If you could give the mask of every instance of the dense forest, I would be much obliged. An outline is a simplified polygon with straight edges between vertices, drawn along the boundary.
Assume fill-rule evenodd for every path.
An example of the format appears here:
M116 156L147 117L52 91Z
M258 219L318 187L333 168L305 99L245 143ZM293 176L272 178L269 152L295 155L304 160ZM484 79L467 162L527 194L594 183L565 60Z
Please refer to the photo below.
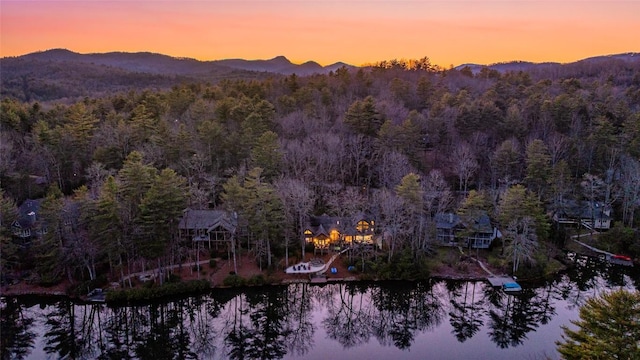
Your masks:
M64 279L85 280L125 272L132 267L161 266L183 262L192 245L178 242L176 227L184 209L225 209L238 215L238 245L272 268L287 254L299 254L307 215L346 215L370 213L384 238L383 257L375 253L377 269L407 262L419 268L434 252L434 215L450 211L463 215L485 211L504 233L501 243L504 264L519 263L527 267L541 267L552 248L564 243L563 231L550 220L569 201L587 201L613 207L614 227L603 235L614 248L634 256L640 255L637 227L640 198L640 61L631 61L611 58L521 71L499 71L489 68L442 69L429 64L428 59L384 61L359 70L344 67L328 73L306 76L276 74L208 81L150 75L118 78L144 82L140 88L73 92L74 81L48 90L75 95L59 101L35 102L22 94L3 91L0 113L0 158L2 250L2 273L32 269L38 283L51 284ZM25 200L41 198L40 213L48 231L28 242L12 235L12 224ZM148 88L154 78L171 87ZM28 85L37 88L37 77Z

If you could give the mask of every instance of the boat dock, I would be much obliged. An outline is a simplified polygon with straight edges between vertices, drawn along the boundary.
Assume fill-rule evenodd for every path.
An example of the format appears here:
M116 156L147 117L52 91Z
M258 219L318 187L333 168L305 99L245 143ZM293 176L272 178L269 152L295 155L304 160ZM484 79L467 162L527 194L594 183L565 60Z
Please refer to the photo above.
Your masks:
M509 283L516 283L516 281L514 278L507 276L491 276L487 277L487 279L492 286L495 287L502 287L504 284Z
M106 300L106 293L100 288L96 288L89 292L87 296L87 301L97 303L104 303Z
M603 256L606 261L610 263L624 266L628 266L633 267L633 261L626 256L617 255L591 246L575 239L574 240L575 242L584 247L598 254L602 257Z

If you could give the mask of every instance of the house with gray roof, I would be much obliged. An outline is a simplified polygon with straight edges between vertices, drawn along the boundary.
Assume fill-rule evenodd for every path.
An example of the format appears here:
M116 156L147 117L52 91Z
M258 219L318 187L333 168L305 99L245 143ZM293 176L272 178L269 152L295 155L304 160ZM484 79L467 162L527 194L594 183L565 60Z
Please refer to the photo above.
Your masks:
M489 248L495 239L501 237L501 233L497 228L493 226L489 217L485 212L480 212L474 216L462 217L453 213L446 213L436 214L435 218L436 230L436 239L439 244L445 246L461 246L471 248L479 248L484 249Z
M236 234L237 226L237 215L228 213L227 211L204 209L206 210L185 209L178 225L179 233L180 238L189 241L207 243L210 249L212 244L216 247L221 244L230 242Z
M40 216L40 207L43 199L27 199L18 207L18 217L12 224L12 232L14 236L21 238L25 240L41 236L42 234L46 233L46 224Z
M611 226L612 217L611 212L611 207L599 202L583 201L567 200L562 202L559 209L553 213L553 220L562 224L580 224L586 227L600 230L609 229Z

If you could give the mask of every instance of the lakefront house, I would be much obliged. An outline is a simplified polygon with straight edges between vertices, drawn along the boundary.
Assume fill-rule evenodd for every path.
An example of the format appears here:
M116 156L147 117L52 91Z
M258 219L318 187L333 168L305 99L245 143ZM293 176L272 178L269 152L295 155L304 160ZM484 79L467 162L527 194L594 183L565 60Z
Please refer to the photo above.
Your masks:
M599 202L567 200L561 203L560 208L554 212L553 217L554 221L563 224L579 224L588 228L592 228L598 230L605 230L610 228L612 220L611 207Z
M307 244L313 244L316 250L322 250L326 249L339 250L346 246L359 245L373 245L381 247L381 239L375 236L375 221L362 213L351 217L335 217L324 214L320 216L309 216L304 233L305 239Z
M473 216L463 217L453 213L446 213L436 214L435 218L436 228L436 239L439 244L445 246L460 246L470 248L477 248L484 249L489 248L495 239L501 237L500 231L492 224L490 219L486 212L481 212Z
M29 239L41 236L42 234L46 233L46 225L40 216L40 206L42 202L42 199L27 199L18 207L18 217L11 225L13 235L26 241Z
M210 250L213 244L216 249L220 246L226 247L227 245L236 234L237 224L237 218L234 214L230 214L226 211L205 209L204 210L186 209L178 225L179 235L181 239L198 243L199 242L208 244Z

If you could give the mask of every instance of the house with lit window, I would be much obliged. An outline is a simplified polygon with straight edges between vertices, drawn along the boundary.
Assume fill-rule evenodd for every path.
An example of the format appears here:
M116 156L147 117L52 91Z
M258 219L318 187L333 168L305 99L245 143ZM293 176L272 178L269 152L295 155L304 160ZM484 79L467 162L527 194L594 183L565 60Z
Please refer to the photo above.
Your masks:
M381 246L380 239L375 236L375 221L362 213L352 217L335 217L324 214L320 216L313 216L309 217L304 233L307 244L313 244L316 250L323 250L328 249L335 250L339 250L346 246L359 245L370 245Z
M185 209L178 225L179 235L181 239L198 243L207 243L210 250L212 245L217 249L222 243L225 247L229 243L236 234L237 224L237 218L234 214L230 214L226 211L205 209L203 210Z
M446 213L436 214L435 218L436 232L436 239L439 244L445 246L459 246L484 249L489 248L494 240L502 236L499 230L493 226L489 217L485 212L481 212L474 216L462 217L453 213Z

